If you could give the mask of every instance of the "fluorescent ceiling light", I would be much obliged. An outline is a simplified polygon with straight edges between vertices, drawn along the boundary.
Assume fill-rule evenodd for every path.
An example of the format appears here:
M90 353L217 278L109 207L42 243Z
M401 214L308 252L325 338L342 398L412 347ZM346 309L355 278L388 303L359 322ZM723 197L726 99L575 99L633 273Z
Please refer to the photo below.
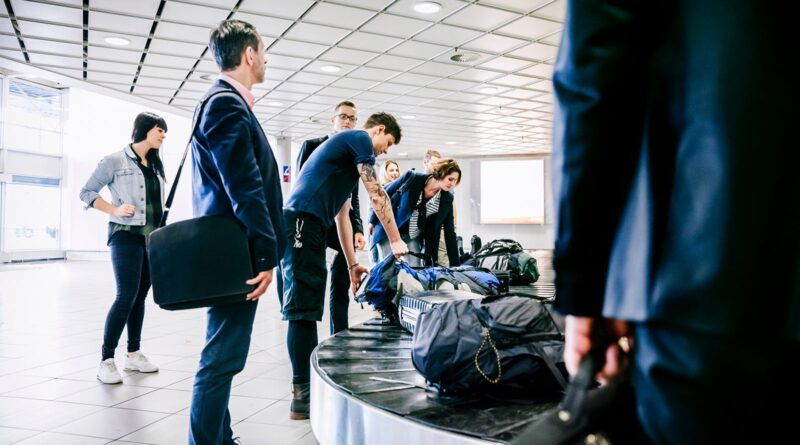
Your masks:
M126 46L130 44L131 42L129 39L117 36L108 36L104 38L105 42L111 45L118 46Z
M324 72L330 73L339 72L341 69L341 67L336 65L325 65L321 67L320 66L320 70Z
M436 2L428 1L418 1L413 7L414 11L424 14L431 14L441 11L441 4Z
M444 143L447 145L454 145L457 143L453 141L448 141Z
M408 155L408 153L404 152L400 152L402 153L397 153L397 156L404 157Z

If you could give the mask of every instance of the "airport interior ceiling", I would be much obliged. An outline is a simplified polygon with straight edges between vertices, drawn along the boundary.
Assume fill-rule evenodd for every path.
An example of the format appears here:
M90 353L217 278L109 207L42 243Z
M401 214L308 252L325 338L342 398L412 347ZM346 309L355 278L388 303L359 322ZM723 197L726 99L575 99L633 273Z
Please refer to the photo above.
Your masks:
M397 116L405 133L399 153L415 158L431 147L462 156L493 156L546 154L550 152L553 105L551 79L565 14L565 0L445 0L427 1L405 0L36 0L5 0L0 5L0 67L5 75L26 78L26 65L73 79L191 111L219 73L207 45L209 30L221 20L232 18L251 22L264 37L268 58L265 82L253 88L257 99L255 110L267 133L300 141L328 133L333 106L344 99L352 100L358 107L361 124L370 113L383 110Z

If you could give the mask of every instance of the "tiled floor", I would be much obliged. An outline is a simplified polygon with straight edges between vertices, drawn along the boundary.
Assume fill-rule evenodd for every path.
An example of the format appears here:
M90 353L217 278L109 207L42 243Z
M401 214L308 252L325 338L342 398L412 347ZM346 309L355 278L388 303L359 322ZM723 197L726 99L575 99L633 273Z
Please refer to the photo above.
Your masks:
M171 312L160 310L149 297L143 332L142 350L161 370L152 374L126 374L122 385L102 385L95 378L100 351L104 319L115 293L111 263L102 261L74 261L0 266L0 444L42 445L147 444L183 444L187 443L188 415L193 380L204 338L205 312L201 310ZM259 305L246 369L235 378L230 405L234 431L246 445L269 444L316 444L308 421L291 421L287 418L290 393L290 369L285 345L286 323L280 320L276 292L272 286ZM372 317L372 311L351 302L351 325ZM126 338L124 331L116 357L121 370ZM327 317L319 325L320 340L328 336L328 322Z

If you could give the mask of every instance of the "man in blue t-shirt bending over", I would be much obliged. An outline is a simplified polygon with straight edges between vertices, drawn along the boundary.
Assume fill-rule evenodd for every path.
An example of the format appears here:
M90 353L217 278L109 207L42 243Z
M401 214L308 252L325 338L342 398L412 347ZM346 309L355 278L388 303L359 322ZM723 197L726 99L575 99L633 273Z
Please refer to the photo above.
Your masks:
M402 241L394 219L390 200L380 183L374 168L375 156L387 153L389 148L401 140L401 130L394 117L385 113L376 113L369 117L362 130L350 130L338 133L327 140L309 157L299 175L294 189L284 207L284 219L289 243L281 261L284 301L282 310L284 319L289 321L287 344L293 371L292 399L289 418L297 420L308 419L309 413L310 355L318 341L316 323L322 319L327 275L326 262L326 231L332 224L336 224L339 238L347 264L352 288L355 293L367 268L357 263L349 214L349 198L360 177L369 195L371 205L388 235L393 253L398 257L408 253L407 245Z

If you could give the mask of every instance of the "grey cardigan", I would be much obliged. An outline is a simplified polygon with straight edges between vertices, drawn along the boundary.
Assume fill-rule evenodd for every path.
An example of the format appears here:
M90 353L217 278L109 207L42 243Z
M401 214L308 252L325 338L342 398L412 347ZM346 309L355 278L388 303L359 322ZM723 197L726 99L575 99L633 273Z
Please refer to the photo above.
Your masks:
M146 199L146 189L143 174L137 164L137 156L129 145L122 150L111 154L105 157L99 162L97 167L80 191L80 199L86 204L85 209L90 208L95 200L100 197L99 192L106 185L111 193L111 205L118 206L125 204L132 204L136 208L133 216L127 217L110 216L110 221L123 225L140 226L145 225ZM165 192L164 180L159 176L161 194L160 199L163 207Z

